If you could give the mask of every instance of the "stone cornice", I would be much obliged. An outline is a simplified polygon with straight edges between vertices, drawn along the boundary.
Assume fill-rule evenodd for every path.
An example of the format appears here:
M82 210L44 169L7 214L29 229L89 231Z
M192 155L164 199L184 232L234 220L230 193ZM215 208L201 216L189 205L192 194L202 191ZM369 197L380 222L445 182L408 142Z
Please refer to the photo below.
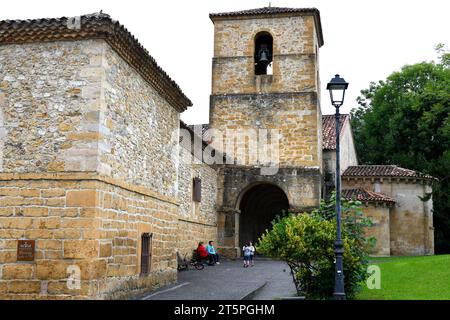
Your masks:
M397 177L377 176L341 176L341 179L347 181L357 180L368 181L372 182L372 183L376 182L401 183L399 182L410 183L414 183L431 184L438 181L439 180L435 178L417 177L409 177L401 176Z
M188 223L196 224L209 227L217 227L217 224L214 224L206 223L194 220L184 218L180 218L177 220Z
M275 53L274 52L273 57L281 57L279 58L291 57L296 58L306 56L311 57L313 57L317 54L313 53L310 53L306 52L304 53ZM237 59L235 60L242 59L254 59L254 55L241 55L237 56L216 56L212 57L213 61L224 59L222 60L230 60Z
M27 180L68 180L72 181L76 180L85 181L87 180L103 182L136 193L179 206L179 202L175 198L163 195L147 187L132 184L120 179L114 178L96 173L97 172L63 172L47 173L49 172L37 173L0 173L0 181Z
M210 99L218 98L227 99L231 98L248 99L248 100L255 99L278 98L289 98L303 96L311 95L315 98L317 98L317 92L315 89L311 89L311 91L299 91L281 92L259 93L216 93L210 95Z

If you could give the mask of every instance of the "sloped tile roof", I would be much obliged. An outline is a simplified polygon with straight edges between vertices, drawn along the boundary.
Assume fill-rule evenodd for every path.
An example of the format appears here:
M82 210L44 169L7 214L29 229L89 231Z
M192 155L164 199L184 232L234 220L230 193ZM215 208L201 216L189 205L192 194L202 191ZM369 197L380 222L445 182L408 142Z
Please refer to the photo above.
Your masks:
M336 136L335 115L322 115L322 146L323 150L336 150ZM343 129L349 122L350 117L349 114L341 114L339 123L340 127L340 136L343 132Z
M429 175L425 174L412 170L399 167L395 165L358 165L356 166L350 166L343 172L342 177L404 177L409 178L432 179L436 179Z
M320 18L320 11L316 8L296 8L276 7L272 7L268 6L270 7L265 7L253 9L236 11L231 12L211 13L209 16L212 21L219 19L233 18L236 17L266 16L286 14L288 15L303 14L309 14L314 16L316 21L315 20L319 42L319 46L322 46L324 43L322 30Z
M193 104L184 94L176 83L158 65L154 59L149 53L129 31L117 21L111 19L110 15L103 13L95 13L81 16L79 27L70 24L71 18L63 17L59 18L23 20L8 20L0 21L0 45L56 41L63 41L93 39L103 39L149 83L173 106L181 112Z
M355 200L371 202L382 202L391 203L391 204L395 203L395 199L385 194L367 190L360 188L356 188L354 189L346 189L342 190L342 197L347 200Z
M260 15L271 14L289 13L306 12L319 12L319 10L315 8L297 8L277 7L263 7L259 8L244 10L229 12L215 13L211 13L210 16L211 17L238 16Z

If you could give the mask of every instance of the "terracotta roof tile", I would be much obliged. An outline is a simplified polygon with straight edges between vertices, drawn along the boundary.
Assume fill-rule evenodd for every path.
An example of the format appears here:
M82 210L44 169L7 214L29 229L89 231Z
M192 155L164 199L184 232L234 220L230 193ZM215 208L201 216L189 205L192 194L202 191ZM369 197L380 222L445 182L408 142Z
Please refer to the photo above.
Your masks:
M271 14L289 13L308 12L312 12L319 13L319 10L315 8L296 8L276 7L264 7L260 8L244 10L229 12L215 13L211 13L210 18L217 17L240 16L260 15Z
M399 167L395 165L359 165L357 166L350 166L343 172L342 177L407 177L425 179L436 179L429 175L425 174L412 170Z
M322 146L323 150L336 150L336 136L335 115L322 115ZM342 135L344 126L349 122L350 116L347 114L340 114L340 134Z
M385 194L367 190L359 188L354 188L356 189L346 189L342 190L342 197L347 200L355 200L371 202L378 202L395 203L395 199Z
M109 15L102 13L87 14L80 17L80 27L69 27L70 18L65 17L48 19L18 20L8 20L0 21L0 45L56 41L63 41L93 39L103 39L126 61L164 97L169 103L180 111L184 111L187 107L193 104L183 93L179 87L158 65L154 59L149 53L129 31L117 21L112 20Z

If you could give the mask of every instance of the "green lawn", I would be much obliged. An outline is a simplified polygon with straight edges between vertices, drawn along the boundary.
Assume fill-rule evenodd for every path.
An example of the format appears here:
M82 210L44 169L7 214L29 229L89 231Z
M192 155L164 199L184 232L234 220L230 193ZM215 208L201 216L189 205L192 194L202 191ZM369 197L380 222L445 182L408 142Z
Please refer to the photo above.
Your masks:
M435 255L437 256L372 258L370 264L378 265L381 270L381 289L368 289L366 284L364 283L361 291L357 298L361 300L409 300L413 299L428 300L450 300L450 255Z

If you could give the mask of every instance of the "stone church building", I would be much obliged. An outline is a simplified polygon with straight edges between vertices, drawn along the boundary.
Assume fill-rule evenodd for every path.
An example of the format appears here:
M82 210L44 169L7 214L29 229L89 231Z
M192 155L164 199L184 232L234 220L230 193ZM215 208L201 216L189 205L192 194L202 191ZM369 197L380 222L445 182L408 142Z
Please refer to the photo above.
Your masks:
M101 13L72 18L0 21L0 299L101 299L118 298L174 282L177 278L177 254L190 254L199 241L215 240L222 255L238 257L243 242L258 239L275 215L284 211L305 212L317 207L334 186L334 117L321 114L319 67L319 48L324 45L319 10L269 7L235 12L210 14L215 29L209 125L189 126L180 121L180 116L192 103L135 38L120 23ZM343 196L362 200L365 212L375 223L366 233L377 238L376 255L433 255L432 200L422 201L431 191L432 177L392 165L359 166L349 119L347 114L341 120ZM268 160L253 148L254 134L275 142ZM216 161L205 161L204 155L209 153Z

